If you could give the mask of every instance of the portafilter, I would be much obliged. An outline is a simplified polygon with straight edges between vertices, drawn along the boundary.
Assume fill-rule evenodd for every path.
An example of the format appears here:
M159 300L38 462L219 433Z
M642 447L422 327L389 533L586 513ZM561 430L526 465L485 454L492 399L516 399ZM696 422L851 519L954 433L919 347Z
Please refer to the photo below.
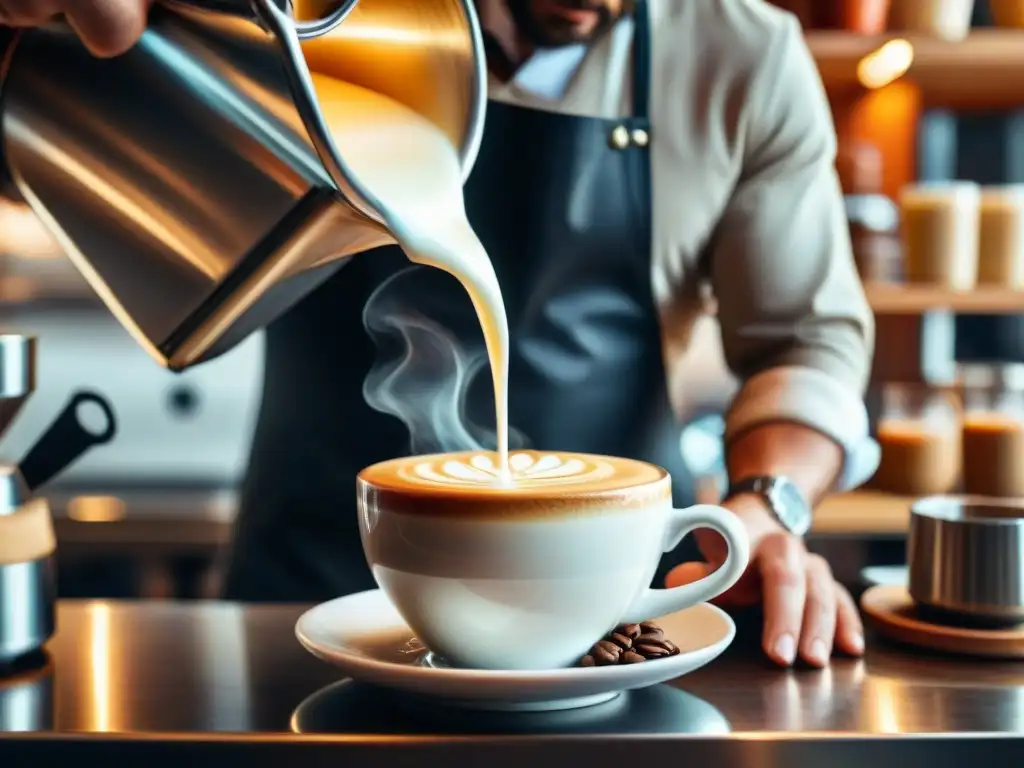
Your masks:
M73 395L57 418L18 464L0 464L0 674L26 656L41 649L55 631L56 577L55 557L56 541L48 502L33 493L94 446L109 442L116 432L116 420L109 402L96 392L80 391ZM19 413L35 387L36 363L36 341L32 336L0 335L0 437ZM102 423L89 426L88 406L97 407L102 416Z

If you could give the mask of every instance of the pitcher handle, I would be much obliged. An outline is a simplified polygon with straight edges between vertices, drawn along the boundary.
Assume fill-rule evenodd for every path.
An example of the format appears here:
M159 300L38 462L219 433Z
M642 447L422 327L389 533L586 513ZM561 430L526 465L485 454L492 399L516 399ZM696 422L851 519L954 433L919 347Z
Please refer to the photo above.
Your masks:
M288 0L168 0L169 5L179 5L227 15L240 17L253 22L267 30L273 27L266 23L268 14L283 14L289 18L299 40L307 40L319 37L331 31L341 23L357 5L358 0L339 0L338 5L325 16L314 20L295 20L292 8L292 3Z

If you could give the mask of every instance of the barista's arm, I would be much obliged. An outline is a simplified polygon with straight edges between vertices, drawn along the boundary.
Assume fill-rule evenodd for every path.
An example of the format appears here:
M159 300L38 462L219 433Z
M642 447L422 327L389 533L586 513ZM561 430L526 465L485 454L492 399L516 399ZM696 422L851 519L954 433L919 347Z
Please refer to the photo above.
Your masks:
M845 487L861 483L876 469L878 448L869 438L862 395L868 375L873 343L873 323L852 258L841 193L834 168L836 142L828 104L820 79L796 21L788 17L751 88L746 108L743 174L719 225L710 265L727 363L743 383L727 415L726 442L728 470L733 481L756 475L788 475L813 502L834 485ZM827 561L807 551L802 541L784 531L758 497L738 496L725 502L744 522L751 539L752 559L747 575L724 598L739 604L764 602L763 647L777 663L791 664L797 654L816 666L827 663L834 645L851 654L863 651L863 636L857 609L849 593L834 581ZM668 575L669 585L692 580L721 563L725 555L720 537L697 531L708 565L684 564Z
M873 320L853 261L842 196L834 167L836 140L827 98L796 21L789 19L750 90L744 172L719 225L710 265L727 363L744 383L727 414L726 442L730 477L735 480L754 475L786 475L799 484L813 502L835 485L843 489L862 483L875 469L878 447L870 440L863 398L873 348Z

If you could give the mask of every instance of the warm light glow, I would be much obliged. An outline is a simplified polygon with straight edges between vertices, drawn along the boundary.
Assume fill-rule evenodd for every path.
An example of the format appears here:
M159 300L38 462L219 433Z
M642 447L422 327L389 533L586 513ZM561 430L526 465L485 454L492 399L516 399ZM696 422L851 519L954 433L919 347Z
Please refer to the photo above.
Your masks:
M89 606L89 669L92 698L91 706L92 722L89 730L103 733L112 731L111 714L111 650L110 646L111 634L111 624L110 607L102 603L96 603Z
M849 113L848 131L853 140L877 146L883 157L883 193L892 199L897 199L903 186L916 177L917 170L916 155L918 119L922 108L922 96L920 88L909 78L904 78L886 87L865 92L851 107Z
M70 519L80 522L100 523L105 522L114 522L124 519L126 512L126 505L122 500L115 497L99 496L79 496L71 500L67 509L67 514Z
M876 732L886 734L901 734L902 730L900 722L901 698L905 697L906 691L901 685L890 680L878 678L873 678L862 699L866 709L873 719L872 728Z
M343 36L339 34L346 43L354 41L403 46L423 47L429 45L438 48L449 48L459 50L465 46L465 39L462 30L456 29L446 31L438 29L426 29L422 30L395 28L382 25L374 25L364 24L345 26ZM329 34L303 42L302 47L305 52L310 48L330 47L335 42Z
M901 39L895 39L887 42L879 48L866 56L858 63L857 70L858 81L867 89L876 89L886 86L903 76L909 69L914 59L914 49L909 41Z
M58 258L64 256L60 246L41 221L28 206L2 202L0 206L0 251L22 258Z

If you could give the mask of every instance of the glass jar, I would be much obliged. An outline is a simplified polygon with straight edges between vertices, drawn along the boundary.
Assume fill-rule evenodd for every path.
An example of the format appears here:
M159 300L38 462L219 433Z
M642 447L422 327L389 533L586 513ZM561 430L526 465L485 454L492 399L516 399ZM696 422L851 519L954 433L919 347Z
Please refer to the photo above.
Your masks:
M881 450L881 461L871 483L875 489L900 495L917 496L947 493L955 489L959 480L961 464L961 430L959 401L954 393L920 384L888 383L883 386L882 409L877 428L877 437Z
M977 278L980 205L980 187L973 182L961 181L916 183L904 186L900 193L901 235L903 250L903 270L908 283L939 285L958 290L969 290L975 286Z
M1013 184L984 188L981 195L978 258L978 283L1014 289L1024 288L1024 185Z
M974 364L961 366L960 379L964 394L963 445L963 477L964 491L969 494L996 497L1024 497L1024 364Z
M899 210L893 201L881 195L846 195L845 204L853 253L858 272L863 281L871 283L897 283L903 280L902 258L899 234Z

